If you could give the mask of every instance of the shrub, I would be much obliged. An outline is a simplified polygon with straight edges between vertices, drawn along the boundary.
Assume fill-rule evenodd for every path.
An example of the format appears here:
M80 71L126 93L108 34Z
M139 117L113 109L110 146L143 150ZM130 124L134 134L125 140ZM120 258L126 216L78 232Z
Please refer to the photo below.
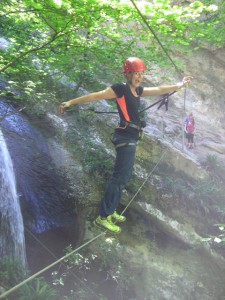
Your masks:
M26 284L21 287L19 291L19 295L18 300L53 300L56 298L57 292L54 288L49 285L44 279L40 277L41 278L35 278L33 281Z
M0 261L0 286L2 286L8 289L11 287L15 285L20 281L24 279L25 275L25 270L20 266L19 262L16 262L8 258L1 258Z

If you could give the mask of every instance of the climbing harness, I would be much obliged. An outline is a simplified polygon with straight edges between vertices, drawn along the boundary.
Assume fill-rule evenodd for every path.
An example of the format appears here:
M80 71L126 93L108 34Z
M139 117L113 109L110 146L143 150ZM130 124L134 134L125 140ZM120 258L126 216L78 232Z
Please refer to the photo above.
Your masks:
M128 142L126 143L125 141L124 143L120 143L116 145L115 144L115 149L117 149L121 147L128 146L134 146L138 143L132 142Z
M138 130L139 132L142 128L141 125L137 125L131 122L126 121L122 121L117 127L117 128L121 128L124 129L128 127L130 127Z
M141 125L134 124L134 123L123 120L116 126L116 128L125 129L128 127L130 127L138 130L139 132L139 140L142 140L144 136L144 132L143 130L146 126L146 122L141 117L140 124ZM161 98L152 104L143 109L138 112L139 114L140 115L147 110L158 104L159 104L158 108L156 109L160 109L164 104L167 112L168 108L169 100L169 97L178 91L176 91L176 90L170 93L163 94ZM98 114L118 114L118 111L100 111L96 110L92 107L84 110L87 111L87 110ZM127 144L128 143L123 143L120 145L126 146ZM120 147L117 144L116 148ZM112 139L111 140L113 143Z
M121 123L117 125L116 128L123 129L125 129L129 127L136 129L139 131L139 139L137 140L142 140L144 136L144 132L143 130L145 126L146 128L146 122L143 120L141 120L140 125L137 125L131 122L123 121L119 122Z
M107 232L107 230L103 232L102 232L79 247L75 249L71 252L57 260L43 269L24 280L7 291L0 295L0 299L4 298L18 289L25 284L29 282L38 276L52 267L66 259L71 255L77 252L92 242L96 240ZM174 66L178 73L179 74L181 74L180 71L175 64L165 49L155 33L146 20L136 5L133 0L130 0L134 6L144 22L152 33L163 50L166 54L169 59ZM124 213L136 197L137 195L146 183L158 165L165 155L168 150L165 150L156 164L149 174L127 205L121 214L122 216ZM159 100L148 107L141 111L142 112L152 107L160 102L161 102L158 108L158 109L163 105L165 105L167 110L168 108L168 97L176 92L177 91L175 91L169 94L165 94L162 99ZM92 109L88 109L93 111L96 113L119 113L117 112L104 112L96 111ZM185 88L184 95L184 109L185 107L186 89ZM122 146L124 145L122 144L118 144L117 147ZM133 145L137 143L127 143Z

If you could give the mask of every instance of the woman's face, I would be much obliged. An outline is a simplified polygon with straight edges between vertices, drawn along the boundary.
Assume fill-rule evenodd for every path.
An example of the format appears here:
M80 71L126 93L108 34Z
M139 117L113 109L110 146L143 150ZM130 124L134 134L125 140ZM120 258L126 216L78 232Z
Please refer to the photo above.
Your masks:
M127 81L131 86L135 88L139 87L143 80L143 72L130 72L126 74L127 80Z

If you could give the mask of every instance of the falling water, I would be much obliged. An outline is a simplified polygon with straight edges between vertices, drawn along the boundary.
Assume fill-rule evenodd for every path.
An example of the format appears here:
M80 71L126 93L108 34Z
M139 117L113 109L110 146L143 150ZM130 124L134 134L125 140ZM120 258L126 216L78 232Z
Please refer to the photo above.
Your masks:
M26 266L26 256L24 236L24 228L20 205L16 189L16 182L13 167L12 161L7 148L3 135L0 129L0 257L7 257L13 259L21 264L22 268Z

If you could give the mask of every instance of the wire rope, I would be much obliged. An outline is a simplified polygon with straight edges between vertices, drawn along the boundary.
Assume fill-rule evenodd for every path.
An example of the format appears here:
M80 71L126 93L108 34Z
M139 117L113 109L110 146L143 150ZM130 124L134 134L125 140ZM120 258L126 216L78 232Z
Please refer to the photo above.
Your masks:
M58 260L58 257L43 243L27 228L25 228L28 233L45 249L49 254L57 260ZM71 270L69 270L70 274L76 279L79 280L82 285L92 294L97 298L95 299L99 299L99 295L96 294L86 283L82 280ZM64 267L68 267L67 266L63 261L61 263Z
M13 287L7 291L0 295L0 299L2 299L4 298L13 292L18 289L25 284L29 282L41 274L57 264L62 261L69 257L71 255L77 252L89 244L94 241L101 236L103 236L106 232L106 231L101 233L96 236L72 251L59 259L58 259L49 265L32 275L23 281Z
M134 1L132 0L130 0L133 5L141 18L142 19L144 23L151 32L157 41L158 43L161 47L170 61L173 65L180 76L182 76L182 73L181 72L170 56L165 48L159 39L157 35L153 29L149 24L146 18L141 12Z
M166 149L162 154L159 159L156 163L155 165L148 175L138 189L133 196L124 209L121 214L123 215L127 209L131 204L138 194L143 187L146 183L155 170L166 154L169 149ZM181 134L180 134L176 137L180 137Z
M181 72L171 57L168 52L163 45L158 37L156 33L153 29L149 24L146 18L142 13L136 4L134 0L130 0L134 7L144 23L151 32L158 43L161 47L164 52L176 70L179 75L182 76L182 74ZM185 116L186 108L186 89L185 87L184 96L183 113ZM182 138L182 151L184 148L184 131L182 130L183 133ZM182 123L181 124L183 123L183 119L182 118ZM181 117L183 118L184 116Z
M59 259L58 259L51 264L42 269L29 277L23 281L13 287L7 291L0 295L0 299L4 298L18 289L25 284L29 282L38 276L64 260L70 256L71 255L77 252L99 238L100 237L104 235L109 231L105 230L106 231L102 232L96 236L80 246L64 256ZM139 188L133 196L122 212L121 215L123 215L127 209L131 204L150 177L165 155L167 153L168 149L166 149L161 156L155 165L143 182Z
M44 272L48 270L52 267L61 262L71 255L77 252L103 235L108 231L106 230L88 241L72 251L59 259L58 259L52 263L41 270L37 272L18 284L13 287L7 291L0 295L0 299L4 298L18 289L25 284L29 282ZM138 8L134 1L130 0L145 24L152 33L159 44L165 53L168 58L175 68L179 75L182 75L181 72L172 59L161 42L157 36L155 32L148 23L146 19ZM168 150L168 149L163 152L163 153L156 164L134 195L126 206L122 213L123 214L131 204L150 177L165 155ZM184 110L185 108L186 90L185 88L184 101Z

